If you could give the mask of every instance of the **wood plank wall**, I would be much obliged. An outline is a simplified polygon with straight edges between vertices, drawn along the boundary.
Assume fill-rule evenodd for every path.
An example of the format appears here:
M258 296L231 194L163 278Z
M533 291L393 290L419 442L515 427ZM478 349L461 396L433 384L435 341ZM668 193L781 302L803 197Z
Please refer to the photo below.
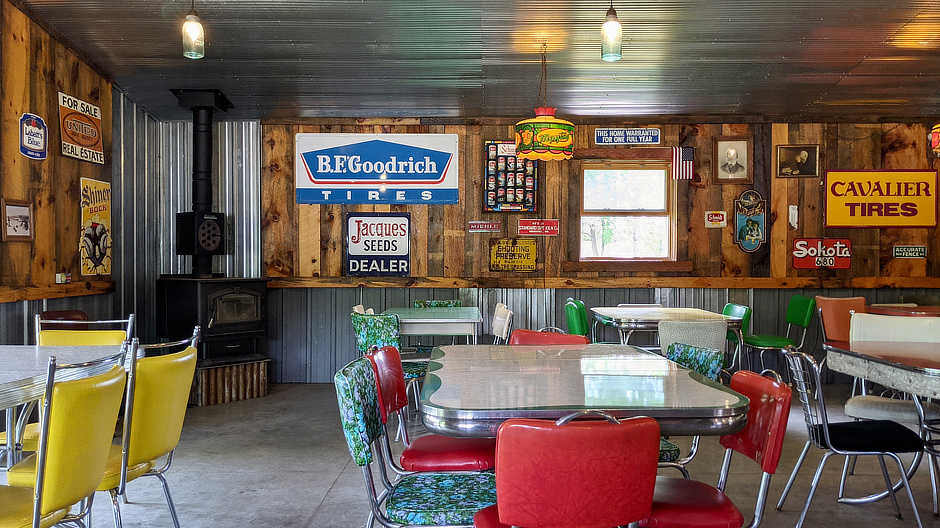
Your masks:
M482 145L485 140L512 140L514 121L497 119L468 123L441 124L441 119L313 119L262 123L262 208L263 274L274 279L271 287L385 287L408 286L434 287L577 288L646 287L713 288L817 288L940 287L940 243L936 229L824 229L822 177L776 178L776 146L790 144L820 144L819 173L827 169L927 169L940 167L940 160L928 158L924 123L851 124L847 123L722 123L705 124L609 123L596 126L645 126L661 128L664 146L695 146L695 180L678 182L680 260L691 262L690 271L665 271L644 265L628 271L564 271L572 246L568 221L577 215L580 194L576 161L541 163L537 215L482 213ZM453 205L298 205L294 199L294 135L299 132L340 133L456 133L460 139L460 204ZM343 214L348 211L409 211L412 216L412 278L343 278ZM489 271L487 238L516 236L518 218L560 219L561 235L538 238L538 272L528 274ZM726 210L733 218L733 201L748 188L757 189L768 202L768 241L755 253L745 253L733 242L733 229L705 229L705 210ZM794 237L849 237L853 244L852 268L848 270L794 270L790 253ZM713 184L715 138L721 136L748 136L754 140L753 184ZM894 244L927 245L928 259L892 259L890 250ZM575 151L593 149L593 123L576 126ZM501 233L467 233L469 220L501 221ZM798 229L787 226L788 205L799 207Z
M81 277L79 248L81 225L79 198L81 177L111 182L111 144L112 138L111 83L8 0L3 0L0 9L2 21L2 39L0 43L0 58L2 62L2 82L0 124L0 194L6 200L24 200L33 203L34 241L9 241L0 243L0 302L98 294L114 290L114 284L110 277ZM59 90L100 107L105 161L103 165L81 161L61 155L57 94ZM42 116L48 128L46 160L33 160L19 154L19 119L25 112ZM55 285L56 272L71 273L72 284Z

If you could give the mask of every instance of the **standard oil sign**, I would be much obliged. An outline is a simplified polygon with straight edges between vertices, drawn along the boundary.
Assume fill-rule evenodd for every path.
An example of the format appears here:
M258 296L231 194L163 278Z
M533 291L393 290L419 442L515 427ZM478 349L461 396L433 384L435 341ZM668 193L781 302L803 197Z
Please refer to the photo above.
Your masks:
M410 276L410 213L347 213L346 229L347 234L346 276Z

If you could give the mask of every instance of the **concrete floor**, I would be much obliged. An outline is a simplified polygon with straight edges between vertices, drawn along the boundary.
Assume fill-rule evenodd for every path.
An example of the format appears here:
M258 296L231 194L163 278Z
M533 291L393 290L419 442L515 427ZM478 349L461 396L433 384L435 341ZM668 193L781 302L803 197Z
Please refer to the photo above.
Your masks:
M341 430L333 385L310 384L306 385L271 385L269 397L188 410L182 438L168 478L183 528L250 527L364 527L368 510L361 470L352 462ZM904 521L896 520L889 500L856 506L837 504L836 498L841 461L834 458L829 462L804 526L859 526L896 527L915 526L906 494L898 494ZM769 504L762 527L775 528L795 525L822 451L813 448L782 512L773 509L807 436L801 412L797 403L792 409L781 467L772 482ZM122 505L124 527L173 527L157 478L137 479L128 486L130 504ZM727 492L749 519L759 481L759 468L751 461L740 456L733 465ZM715 484L723 451L715 438L703 438L699 453L690 468L693 478ZM922 466L911 481L924 526L940 526L940 520L932 515L931 489L926 466ZM875 459L861 462L849 484L850 492L875 490L884 483ZM109 497L99 492L94 507L95 527L113 526ZM848 385L827 386L832 411L847 397ZM676 471L662 470L661 474L678 475Z

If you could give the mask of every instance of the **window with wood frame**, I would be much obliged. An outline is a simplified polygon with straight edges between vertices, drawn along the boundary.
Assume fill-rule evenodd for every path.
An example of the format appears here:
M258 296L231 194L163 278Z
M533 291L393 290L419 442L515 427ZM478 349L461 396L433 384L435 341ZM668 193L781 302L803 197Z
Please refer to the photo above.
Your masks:
M612 160L595 162L583 161L580 170L581 180L580 243L579 258L580 262L605 261L625 262L636 261L676 261L676 187L671 176L671 165L666 161Z

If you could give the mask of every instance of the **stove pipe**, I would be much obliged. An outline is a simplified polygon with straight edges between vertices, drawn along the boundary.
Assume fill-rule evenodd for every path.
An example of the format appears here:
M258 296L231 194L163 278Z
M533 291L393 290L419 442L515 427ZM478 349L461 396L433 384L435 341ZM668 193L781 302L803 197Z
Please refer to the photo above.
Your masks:
M234 106L219 90L197 90L177 89L171 91L178 97L180 107L189 107L193 113L193 143L192 210L196 217L201 213L211 213L212 203L212 134L213 111L217 110L226 111ZM199 251L192 251L192 276L198 278L212 277L212 255Z

